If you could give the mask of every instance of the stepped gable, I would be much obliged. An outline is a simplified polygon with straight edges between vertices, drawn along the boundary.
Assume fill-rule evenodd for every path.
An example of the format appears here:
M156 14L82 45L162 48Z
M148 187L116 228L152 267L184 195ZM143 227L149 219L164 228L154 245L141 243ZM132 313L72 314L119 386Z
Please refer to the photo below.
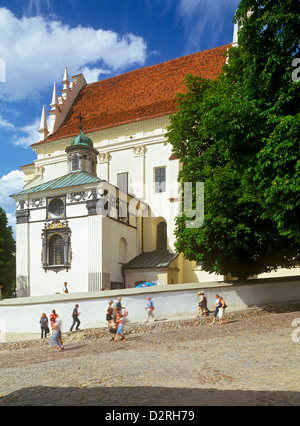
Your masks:
M177 107L176 100L176 93L185 92L184 78L188 74L198 75L210 79L216 79L221 72L226 59L224 54L231 45L223 46L189 55L156 65L139 69L114 77L84 86L75 99L64 121L57 131L35 145L68 137L74 137L78 132L78 115L82 114L84 118L84 128L86 133L112 127L171 114L175 112Z

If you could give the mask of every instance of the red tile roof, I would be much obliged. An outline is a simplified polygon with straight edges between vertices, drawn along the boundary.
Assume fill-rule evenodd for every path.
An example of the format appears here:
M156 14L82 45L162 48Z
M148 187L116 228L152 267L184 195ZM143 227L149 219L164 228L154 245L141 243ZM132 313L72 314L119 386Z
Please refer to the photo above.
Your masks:
M185 91L184 79L187 74L201 75L203 78L216 79L221 72L225 59L224 54L230 45L223 46L189 55L156 65L143 68L101 81L87 85L82 88L72 105L62 125L44 141L38 142L39 144L67 137L78 135L78 115L81 114L85 118L83 125L85 133L129 123L171 114L177 110L176 93Z

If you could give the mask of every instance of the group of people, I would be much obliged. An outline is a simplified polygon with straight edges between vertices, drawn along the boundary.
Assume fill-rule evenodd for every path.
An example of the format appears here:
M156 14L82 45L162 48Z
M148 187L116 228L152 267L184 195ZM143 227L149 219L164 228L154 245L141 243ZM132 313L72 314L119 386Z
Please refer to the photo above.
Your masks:
M119 335L122 342L128 341L127 340L124 333L124 318L128 313L125 307L122 307L121 298L119 297L114 308L112 300L108 302L108 306L106 312L106 319L109 330L112 334L112 338L109 340L117 342ZM111 325L113 321L113 325Z
M50 315L49 320L46 314L42 313L39 323L40 323L41 333L41 339L47 338L47 334L51 334L50 344L51 346L55 345L55 344L59 346L60 353L64 348L64 347L61 335L62 322L59 316L55 310L52 310ZM79 330L80 321L79 318L80 313L78 311L79 306L80 305L76 304L73 310L72 315L73 320L72 324L70 328L71 333L76 323L76 330ZM49 326L49 321L50 319L50 329Z
M107 324L109 328L113 335L110 341L117 341L119 336L121 336L120 340L124 342L127 340L124 334L124 318L129 314L126 308L122 306L121 297L119 297L116 303L115 307L113 307L113 300L109 301L108 306L106 312L106 318ZM151 297L147 297L147 301L145 309L146 311L146 318L145 322L149 322L151 316L154 321L158 321L157 320L153 312L155 308L151 299ZM114 324L111 326L112 322Z
M126 308L122 306L122 299L120 296L114 307L114 302L110 299L106 312L106 321L110 331L113 335L110 341L117 341L120 335L120 341L124 342L127 340L125 336L124 327L125 317L129 314ZM61 320L55 310L52 310L50 317L50 323L51 329L50 331L48 318L44 312L40 317L41 339L46 338L49 333L51 334L50 345L58 345L60 351L64 350L64 347L61 336ZM221 325L224 323L224 316L226 304L223 298L217 294L216 295L215 304L209 308L214 308L214 316L211 324L215 324L218 316ZM198 304L197 317L209 315L209 310L207 306L207 300L204 291L198 291ZM146 318L145 323L149 322L151 316L154 322L157 320L154 314L154 306L151 297L147 297L146 309ZM79 319L80 312L78 312L79 305L77 303L73 310L72 315L73 321L70 328L71 333L76 324L76 330L78 330L81 323Z
M214 308L214 316L211 325L215 324L217 317L219 318L220 322L220 324L224 324L224 316L225 310L227 306L224 300L220 295L216 294L215 297L215 304L210 307L210 309ZM198 294L198 308L197 315L198 319L201 315L206 316L209 314L209 310L207 306L207 300L204 291L199 291Z
M41 334L41 338L47 338L47 334L51 333L50 345L52 346L54 345L58 345L60 353L64 348L64 347L61 335L61 328L62 324L61 320L55 310L52 310L49 318L50 320L51 328L49 328L49 321L45 313L42 313L40 320Z

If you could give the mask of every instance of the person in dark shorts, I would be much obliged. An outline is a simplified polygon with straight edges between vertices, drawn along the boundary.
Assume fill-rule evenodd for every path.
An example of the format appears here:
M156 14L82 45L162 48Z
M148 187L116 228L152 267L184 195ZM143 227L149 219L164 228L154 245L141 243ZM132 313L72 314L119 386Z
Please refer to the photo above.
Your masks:
M76 323L76 329L75 329L76 331L79 330L80 323L79 317L80 313L78 311L79 306L80 305L76 304L72 314L73 322L71 326L70 331L72 331Z

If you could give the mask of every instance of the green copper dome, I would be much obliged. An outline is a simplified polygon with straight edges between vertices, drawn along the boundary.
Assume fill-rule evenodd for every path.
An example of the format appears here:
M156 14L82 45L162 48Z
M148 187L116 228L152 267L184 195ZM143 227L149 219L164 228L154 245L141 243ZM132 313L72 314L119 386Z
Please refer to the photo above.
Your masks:
M80 127L80 131L79 135L78 135L72 139L71 146L75 146L80 145L89 146L93 147L93 143L92 140L83 133L82 126L78 126Z

